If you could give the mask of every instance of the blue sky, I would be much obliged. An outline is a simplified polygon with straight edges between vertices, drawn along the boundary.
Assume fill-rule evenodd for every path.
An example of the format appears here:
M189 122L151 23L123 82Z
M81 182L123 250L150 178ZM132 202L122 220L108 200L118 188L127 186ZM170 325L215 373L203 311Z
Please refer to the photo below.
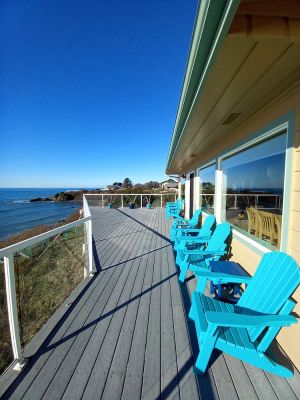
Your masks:
M2 0L0 4L0 26L1 48L0 69L0 187L96 187L129 177L136 183L151 180L163 180L166 158L176 115L197 6L197 0L112 1L96 0L34 0Z

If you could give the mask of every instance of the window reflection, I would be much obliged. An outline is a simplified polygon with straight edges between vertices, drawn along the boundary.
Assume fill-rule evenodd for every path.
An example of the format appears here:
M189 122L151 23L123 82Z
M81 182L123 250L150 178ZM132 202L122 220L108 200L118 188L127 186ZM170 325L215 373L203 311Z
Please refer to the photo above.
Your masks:
M232 156L223 161L222 166L224 179L223 186L224 190L223 195L223 218L243 230L247 231L260 239L264 240L277 247L280 247L281 233L281 221L283 198L285 160L286 134L284 133Z
M215 182L215 164L207 167L199 170L200 184L200 192L199 190L200 196L200 207L209 213L214 214L214 204Z

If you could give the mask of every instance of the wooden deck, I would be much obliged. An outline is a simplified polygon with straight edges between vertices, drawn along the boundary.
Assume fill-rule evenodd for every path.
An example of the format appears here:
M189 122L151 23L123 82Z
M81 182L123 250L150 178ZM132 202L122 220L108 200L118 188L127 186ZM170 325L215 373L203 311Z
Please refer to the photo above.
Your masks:
M32 357L18 376L10 377L13 382L2 398L25 399L31 400L38 399L163 399L300 399L300 380L298 372L290 381L263 372L226 355L216 354L207 374L196 378L193 372L193 354L197 355L198 350L192 323L187 323L186 316L189 306L189 295L195 283L191 276L187 284L179 288L172 250L168 237L169 223L165 222L165 210L125 209L114 210L93 208L94 255L97 272L93 278L88 278L76 293L72 295L59 320L50 324L42 345L33 344L26 352Z

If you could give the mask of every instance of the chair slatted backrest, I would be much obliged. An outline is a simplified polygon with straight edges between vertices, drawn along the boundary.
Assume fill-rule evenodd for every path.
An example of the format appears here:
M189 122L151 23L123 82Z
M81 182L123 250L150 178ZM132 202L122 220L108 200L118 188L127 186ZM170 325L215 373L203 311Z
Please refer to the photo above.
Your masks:
M281 309L298 286L300 282L300 274L299 267L292 257L282 252L271 252L264 255L254 275L236 306L242 308L241 312L244 314L259 313L278 314ZM248 329L250 339L253 343L263 331L264 327Z
M224 222L218 225L217 226L212 235L205 250L210 251L216 250L218 251L222 251L226 249L228 240L230 235L231 235L231 229L229 224L225 222Z
M275 232L275 223L274 218L272 213L259 210L258 212L258 216L260 221L260 230L259 237L261 238L264 236L270 238L271 243L273 243Z
M189 222L189 224L194 225L202 226L201 225L202 216L202 212L201 208L197 210L196 210L193 215Z
M249 233L253 233L254 235L259 236L260 234L260 224L258 214L258 210L251 207L248 208L246 208L246 210L248 217L248 231Z
M216 222L216 220L214 216L213 215L209 215L205 220L203 223L199 236L211 236L211 235L215 228Z

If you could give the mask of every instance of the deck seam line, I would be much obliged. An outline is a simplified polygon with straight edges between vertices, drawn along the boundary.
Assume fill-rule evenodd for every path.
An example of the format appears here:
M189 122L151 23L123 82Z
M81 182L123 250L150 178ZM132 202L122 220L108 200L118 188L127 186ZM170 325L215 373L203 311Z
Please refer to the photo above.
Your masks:
M94 367L94 366L98 359L99 355L100 352L104 342L112 320L112 316L110 320L110 321L104 336L98 352L97 355L96 359L95 357L95 361L93 364L92 371ZM125 286L125 284L127 280L130 273L130 268L129 270L126 279L126 280L123 284L121 291L116 304L118 305L122 294ZM81 398L83 397L89 382L90 378L89 378L86 383L84 390L83 390ZM130 264L133 264L133 261L131 261ZM141 244L139 244L138 249L140 245Z
M128 361L132 344L137 318L139 306L140 305L141 297L139 297L138 304L138 306L135 318L134 327L132 334L129 352L128 353L127 361L127 365ZM118 339L115 346L114 352L112 356L110 365L108 371L107 375L108 377L111 367L119 341L122 328L121 326L119 333ZM143 275L143 281L141 287L141 292L143 289L143 287L145 280L147 266L147 262L146 263L146 264ZM131 298L134 287L138 274L138 272L137 272L132 288L129 298L130 299ZM127 315L129 305L126 306L126 311L125 311L122 323L122 326ZM142 257L139 257L139 263L137 267L137 270L139 270L141 263ZM123 383L122 385L121 396L122 398L123 387L125 382L125 378L126 374L125 373ZM101 395L102 396L105 391L106 384L107 382L107 377ZM149 237L151 233L148 230L146 238L145 236L145 242L147 242L148 235ZM146 262L147 260L148 262L148 255L146 255L147 259Z
M76 338L75 338L69 349L65 355L59 367L60 367L63 363L66 357L67 357L71 350L75 342ZM86 319L84 323L85 323L88 318L93 311L98 302L101 295L101 293L98 298L96 300ZM56 373L54 375L47 387L44 393L43 398L46 393L49 387L57 374L59 370L59 368L58 368ZM93 328L88 341L87 342L84 348L86 348L89 342L92 337L93 333L96 328L97 324L95 324L94 328ZM121 270L120 269L116 282L119 280L121 275L123 271ZM112 273L107 283L108 284L111 278L115 273L115 271L112 271ZM109 296L101 313L102 316L103 310L104 310L106 305L110 298ZM74 370L68 382L69 383L75 371L76 370ZM66 387L63 393L64 394L68 386L67 384ZM134 249L134 245L132 249L131 251L135 250ZM118 254L114 256L114 260ZM83 354L82 352L80 360ZM129 275L130 271L130 269L128 273ZM127 276L126 280L128 278L128 274Z
M148 334L149 324L151 305L152 295L152 291L150 291L150 296L148 310L147 326L146 333L146 337L144 349L143 354L143 370L141 382L140 391L140 396L139 396L141 399L143 389L144 381L145 362L146 358L146 352L148 341ZM154 272L155 264L157 257L157 253L154 253L154 259L152 273L152 279L151 286L153 286ZM155 235L155 246L157 246L158 236L159 235Z
M59 372L59 369L68 355L72 349L74 343L77 337L74 337L73 343L72 343L70 347L67 351L58 367L56 372L48 384L43 395L42 395L41 399L43 399L48 389L52 382L55 378ZM92 308L86 318L83 325L82 325L83 327L85 323L88 318L92 312L94 308L99 300L100 296L101 296L102 292L101 293L95 302L94 306ZM112 277L114 275L115 271L113 271L107 283L108 285L108 283ZM93 332L95 328L93 328L93 330L91 334L91 336ZM55 348L52 350L55 351ZM42 371L43 367L41 370ZM102 316L102 313L101 314ZM66 391L66 388L65 389Z
M81 311L84 306L85 306L91 295L96 289L100 283L103 279L104 276L104 273L102 277L100 277L99 281L93 289L89 296L86 299L74 317L65 331L63 335L60 339L63 338L70 327ZM22 397L24 397L28 391L39 375L43 368L46 363L51 356L55 349L54 347L50 352L44 364L34 377L31 382L30 384L23 394ZM111 275L108 280L111 278L112 274ZM106 276L107 274L107 273L105 274Z
M126 367L124 375L124 379L122 385L122 387L120 395L120 399L122 398L125 384L128 367L128 363L130 356L130 354L132 347L136 325L137 320L140 306L141 298L140 298L135 320L135 323L131 340L130 347L127 360ZM144 274L142 289L143 289L144 286L147 269L147 266L149 258L149 251L146 255L147 257L147 261ZM153 270L152 268L151 286L152 286L153 280ZM148 231L149 238L151 235L153 235L151 231ZM151 238L150 249L151 247L152 239L154 238ZM153 216L152 214L152 218L153 220Z

